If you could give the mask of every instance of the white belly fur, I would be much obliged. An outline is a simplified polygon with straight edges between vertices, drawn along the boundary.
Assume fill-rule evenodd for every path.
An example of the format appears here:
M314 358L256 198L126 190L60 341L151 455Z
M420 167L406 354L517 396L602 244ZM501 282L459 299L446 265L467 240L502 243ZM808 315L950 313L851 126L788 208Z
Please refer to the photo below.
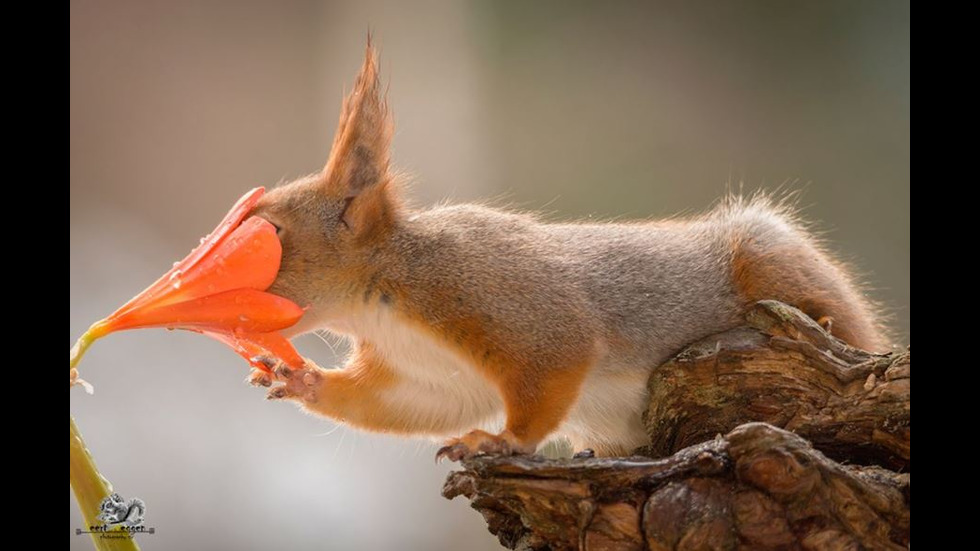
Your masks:
M416 416L423 426L445 425L447 419L451 419L455 427L451 432L435 431L437 436L452 436L492 422L502 413L502 402L496 389L461 355L410 322L400 319L390 308L379 306L366 311L349 321L351 332L374 346L388 366L404 378L406 382L393 389L384 390L384 398L406 415Z
M619 366L600 363L594 367L586 378L575 406L557 432L568 438L576 451L586 448L592 448L601 453L628 453L635 448L649 443L642 421L642 414L647 402L647 392L646 388L649 371L633 366Z
M408 382L385 392L384 398L406 415L414 416L425 425L444 425L447 418L453 420L454 429L448 432L434 431L435 436L456 435L475 428L501 428L503 405L497 389L463 356L413 324L400 318L389 308L379 305L348 319L341 330L371 343L381 354L386 364L400 374ZM646 443L647 437L642 424L641 415L645 404L647 371L630 367L599 364L588 375L576 403L563 423L551 438L568 438L575 449L590 447L601 449L632 449Z

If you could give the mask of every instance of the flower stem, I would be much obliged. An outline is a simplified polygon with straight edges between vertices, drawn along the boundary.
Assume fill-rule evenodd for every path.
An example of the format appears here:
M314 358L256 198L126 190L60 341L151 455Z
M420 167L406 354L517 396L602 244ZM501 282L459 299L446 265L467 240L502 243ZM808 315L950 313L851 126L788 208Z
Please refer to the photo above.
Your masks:
M75 368L87 350L95 340L89 332L85 332L82 336L78 338L75 344L70 348L70 369Z
M70 350L70 369L75 369L82 357L90 346L98 339L104 336L107 332L107 325L104 319L91 325L87 331L79 337Z
M101 475L76 426L74 419L70 415L70 483L86 524L85 529L101 524L97 518L102 500L112 492L111 484ZM133 538L116 531L90 533L96 548L100 551L138 551L139 547Z

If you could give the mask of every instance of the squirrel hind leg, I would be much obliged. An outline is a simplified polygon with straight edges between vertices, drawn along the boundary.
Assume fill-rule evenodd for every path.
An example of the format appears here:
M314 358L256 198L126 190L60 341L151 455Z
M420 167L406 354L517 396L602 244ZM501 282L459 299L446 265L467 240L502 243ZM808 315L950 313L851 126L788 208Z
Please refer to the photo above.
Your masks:
M458 438L449 439L442 448L437 451L435 458L437 462L444 458L453 461L457 461L468 458L478 454L501 455L529 454L534 453L536 446L523 443L510 431L506 430L498 434L492 434L482 430L473 430Z
M481 453L500 455L531 454L535 452L539 444L558 429L578 398L589 364L583 363L573 367L565 367L526 369L503 369L498 373L509 373L518 379L503 378L499 383L507 420L505 430L498 434L491 434L481 430L474 430L458 438L451 439L437 452L436 460L447 458L454 461L468 458Z

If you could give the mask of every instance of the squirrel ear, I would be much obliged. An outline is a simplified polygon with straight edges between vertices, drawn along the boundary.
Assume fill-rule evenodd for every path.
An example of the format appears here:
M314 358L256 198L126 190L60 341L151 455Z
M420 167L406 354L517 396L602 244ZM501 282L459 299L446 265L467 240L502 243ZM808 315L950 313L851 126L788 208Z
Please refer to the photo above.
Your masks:
M351 200L374 188L386 187L391 177L389 173L389 150L393 126L388 108L381 92L376 51L369 36L364 63L356 79L353 89L345 99L342 108L338 127L327 163L322 172L323 183L326 193L338 199Z

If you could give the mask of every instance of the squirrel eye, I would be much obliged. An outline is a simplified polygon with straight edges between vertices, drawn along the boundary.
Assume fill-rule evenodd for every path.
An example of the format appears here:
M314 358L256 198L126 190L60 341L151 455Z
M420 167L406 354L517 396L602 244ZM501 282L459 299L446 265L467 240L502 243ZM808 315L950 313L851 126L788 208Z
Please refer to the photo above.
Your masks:
M345 198L340 212L338 216L338 221L342 224L348 229L350 229L350 225L345 217L348 209L355 197L351 196Z

